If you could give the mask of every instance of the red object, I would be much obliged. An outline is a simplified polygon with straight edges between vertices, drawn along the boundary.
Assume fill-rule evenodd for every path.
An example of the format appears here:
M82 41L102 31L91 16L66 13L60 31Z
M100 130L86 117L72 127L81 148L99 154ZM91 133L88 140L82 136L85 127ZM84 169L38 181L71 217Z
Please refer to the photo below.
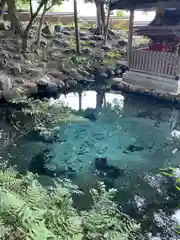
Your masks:
M162 44L158 43L154 44L148 48L150 49L148 50L153 51L162 52L163 51L163 47Z

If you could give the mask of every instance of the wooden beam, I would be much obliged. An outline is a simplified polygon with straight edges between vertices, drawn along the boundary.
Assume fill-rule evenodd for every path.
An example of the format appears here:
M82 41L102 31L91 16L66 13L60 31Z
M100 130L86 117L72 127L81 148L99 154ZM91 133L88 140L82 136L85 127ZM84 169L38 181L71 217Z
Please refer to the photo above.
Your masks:
M131 65L132 53L132 47L133 37L133 33L134 17L134 9L131 9L130 12L129 26L128 39L128 48L127 53L128 67L132 66Z

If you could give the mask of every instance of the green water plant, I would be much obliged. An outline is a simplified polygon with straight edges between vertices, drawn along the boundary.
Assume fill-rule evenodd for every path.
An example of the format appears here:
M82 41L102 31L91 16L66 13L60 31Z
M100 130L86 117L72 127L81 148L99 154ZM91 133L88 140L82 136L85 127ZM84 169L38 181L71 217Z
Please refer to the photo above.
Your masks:
M73 195L79 195L83 193L67 179L63 181L59 180L54 181L53 185L44 187L39 181L39 177L30 173L24 176L18 174L14 172L6 170L0 170L0 239L7 240L91 240L113 240L146 239L140 232L140 225L126 215L122 214L117 205L113 200L115 192L115 189L106 190L104 183L99 183L98 188L89 190L93 199L91 208L85 211L79 211L75 206L73 198Z

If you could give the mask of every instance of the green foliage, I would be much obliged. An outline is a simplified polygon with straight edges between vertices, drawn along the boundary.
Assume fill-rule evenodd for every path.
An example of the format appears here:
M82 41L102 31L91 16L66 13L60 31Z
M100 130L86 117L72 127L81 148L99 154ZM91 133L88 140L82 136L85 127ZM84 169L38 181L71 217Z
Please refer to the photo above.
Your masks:
M160 169L160 174L164 176L168 177L172 179L174 179L176 185L176 189L179 190L180 190L180 176L176 174L178 168L171 168L173 167L170 168Z
M54 182L54 186L44 187L38 182L38 176L29 173L25 176L20 176L13 172L5 171L0 170L0 199L0 239L15 240L68 240L86 240L90 239L101 240L113 240L146 239L139 233L140 226L133 220L123 214L118 210L118 206L113 201L115 190L113 189L107 191L103 183L99 183L98 190L92 189L90 192L92 196L93 202L91 209L81 212L78 211L74 206L72 195L76 194L77 195L82 194L76 186L72 185L70 181L59 181Z
M47 139L51 138L56 130L63 124L70 122L80 122L84 121L84 119L73 114L70 108L69 108L64 104L58 100L54 101L48 100L45 101L29 99L21 96L12 102L21 106L20 110L14 110L12 115L12 119L11 123L16 130L23 136L33 130L38 131L40 135Z
M121 10L117 10L116 12L116 16L119 17L120 17L124 16L124 12Z

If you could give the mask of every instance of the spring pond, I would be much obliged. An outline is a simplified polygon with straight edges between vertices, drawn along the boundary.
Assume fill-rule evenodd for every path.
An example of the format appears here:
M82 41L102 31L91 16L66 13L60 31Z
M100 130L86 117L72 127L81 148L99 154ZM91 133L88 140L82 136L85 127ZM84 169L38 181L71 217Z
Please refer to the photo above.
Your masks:
M176 167L180 164L180 118L179 109L161 102L133 95L109 93L101 95L93 91L88 91L83 93L80 99L78 93L70 93L66 96L62 95L60 99L77 112L81 108L81 115L86 119L77 123L71 123L63 124L56 132L56 138L50 142L41 140L33 135L19 139L13 146L6 148L1 148L0 157L8 162L9 165L15 166L21 172L28 170L52 177L59 176L71 178L73 182L79 185L85 192L88 188L96 185L97 180L105 182L108 187L118 188L117 200L122 206L124 211L143 222L144 228L151 232L153 236L161 236L153 239L179 239L173 234L174 220L180 221L180 215L178 210L179 198L179 194L173 186L158 174L159 168ZM79 207L83 209L88 203L88 195L86 201L79 199ZM1 134L4 129L1 123Z

